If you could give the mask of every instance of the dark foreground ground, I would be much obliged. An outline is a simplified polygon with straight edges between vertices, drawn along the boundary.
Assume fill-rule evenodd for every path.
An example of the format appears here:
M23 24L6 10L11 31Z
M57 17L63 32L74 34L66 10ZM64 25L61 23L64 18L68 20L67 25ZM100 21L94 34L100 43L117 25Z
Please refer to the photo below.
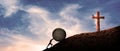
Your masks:
M84 33L78 34L65 39L65 40L62 41L56 44L52 47L48 49L43 50L46 51L112 51L110 50L115 51L120 51L120 26L117 27L105 30L98 32Z

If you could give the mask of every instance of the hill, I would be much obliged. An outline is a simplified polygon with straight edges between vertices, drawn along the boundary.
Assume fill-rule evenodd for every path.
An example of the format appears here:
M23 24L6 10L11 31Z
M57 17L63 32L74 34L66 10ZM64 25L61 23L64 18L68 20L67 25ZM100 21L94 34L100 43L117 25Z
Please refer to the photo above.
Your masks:
M43 50L45 51L81 51L79 50L86 51L92 51L90 50L95 51L100 51L111 50L115 50L113 51L118 50L120 50L120 26L116 27L109 29L98 32L83 33L79 34L69 37L64 40L63 40L60 42L56 44L52 47L48 49Z

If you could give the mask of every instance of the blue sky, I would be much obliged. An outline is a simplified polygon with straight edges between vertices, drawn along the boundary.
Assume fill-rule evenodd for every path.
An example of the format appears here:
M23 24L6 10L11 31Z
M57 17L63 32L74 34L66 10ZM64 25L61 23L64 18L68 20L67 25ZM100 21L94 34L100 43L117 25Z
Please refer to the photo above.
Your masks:
M0 0L0 51L40 51L46 48L46 47L49 42L49 41L52 37L51 35L53 30L56 28L64 28L67 33L67 37L72 36L76 34L87 32L92 32L96 31L95 27L95 23L96 24L94 19L92 19L92 15L94 14L95 15L97 11L99 11L101 12L101 16L105 16L105 19L101 20L101 30L108 29L113 27L118 26L120 25L120 14L119 9L120 11L120 5L119 7L120 0ZM55 41L52 43L56 43Z

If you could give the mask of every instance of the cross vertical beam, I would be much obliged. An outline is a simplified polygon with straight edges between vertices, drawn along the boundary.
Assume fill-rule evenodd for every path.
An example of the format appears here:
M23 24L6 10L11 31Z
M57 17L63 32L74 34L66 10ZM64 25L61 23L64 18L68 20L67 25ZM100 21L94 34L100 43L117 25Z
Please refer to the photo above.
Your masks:
M95 19L97 19L96 22L97 20L96 29L98 33L100 30L100 19L104 19L104 16L100 16L100 12L98 11L97 10L97 15L95 17L93 14L92 18Z

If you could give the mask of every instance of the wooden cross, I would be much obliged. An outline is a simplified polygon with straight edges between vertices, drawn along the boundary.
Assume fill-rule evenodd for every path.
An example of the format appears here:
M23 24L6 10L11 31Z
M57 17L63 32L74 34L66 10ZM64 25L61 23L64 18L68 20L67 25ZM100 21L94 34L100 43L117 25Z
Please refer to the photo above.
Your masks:
M104 19L104 16L100 16L100 12L98 11L97 10L97 15L96 16L92 15L93 20L94 19L98 19L97 20L96 28L97 32L100 32L100 19Z

